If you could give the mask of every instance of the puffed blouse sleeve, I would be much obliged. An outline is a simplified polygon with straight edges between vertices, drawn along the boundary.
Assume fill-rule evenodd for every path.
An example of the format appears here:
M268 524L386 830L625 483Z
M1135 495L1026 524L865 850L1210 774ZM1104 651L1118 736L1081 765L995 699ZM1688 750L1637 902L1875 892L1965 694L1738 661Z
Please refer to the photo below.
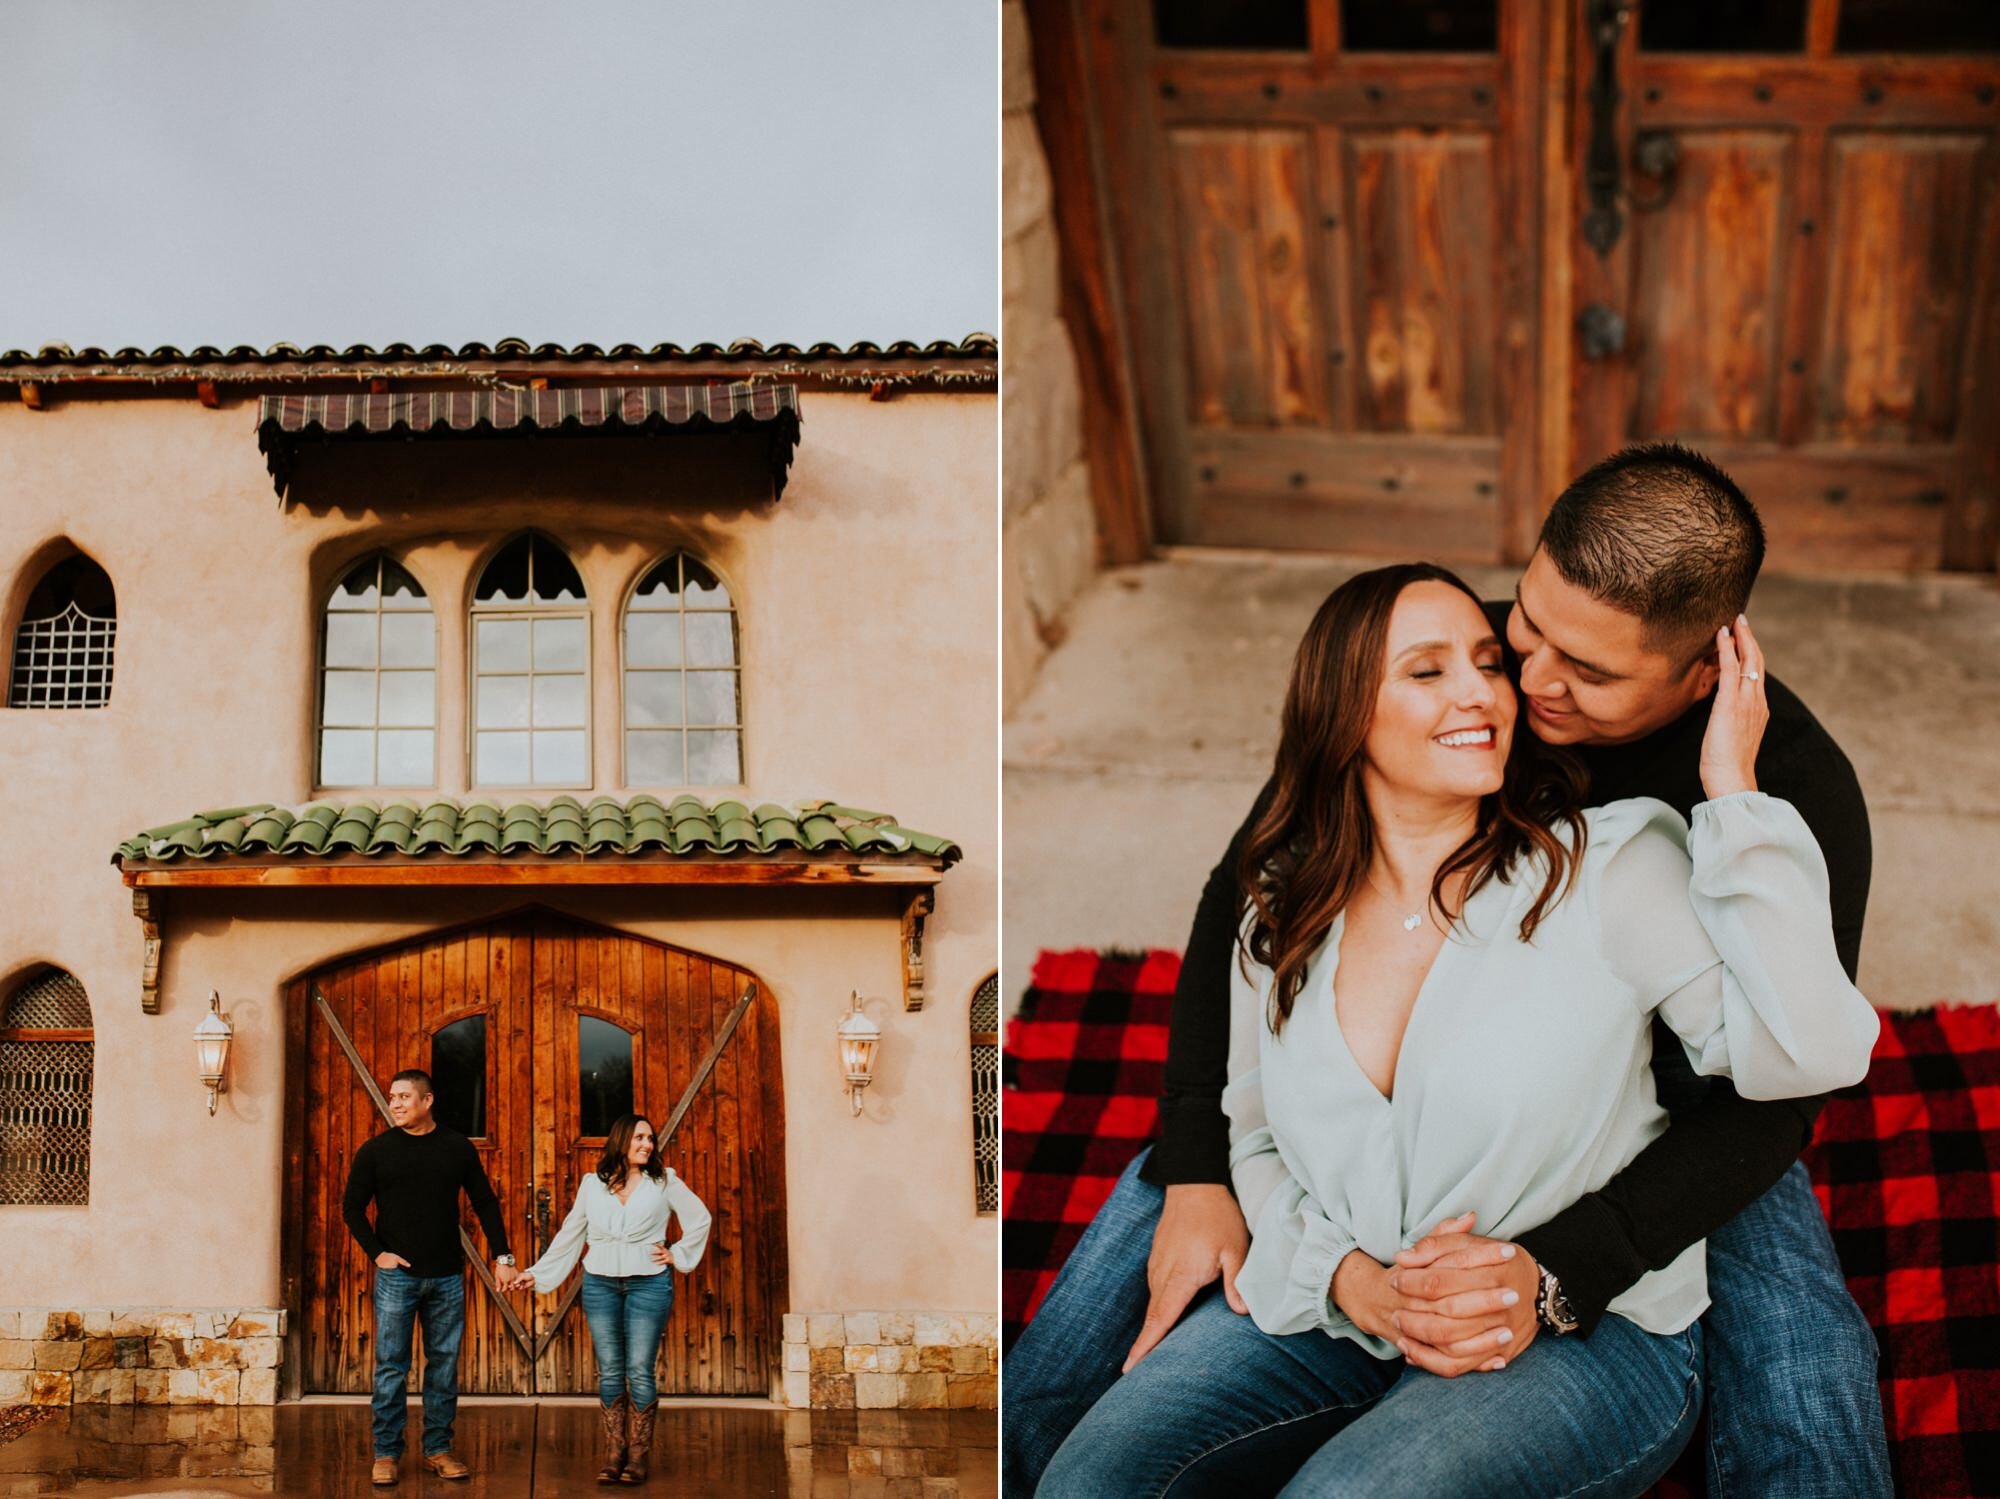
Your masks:
M680 1221L681 1235L670 1247L669 1253L674 1268L684 1274L691 1273L701 1260L711 1229L711 1215L701 1198L669 1167L664 1182L671 1213Z
M1649 798L1609 804L1593 822L1587 860L1602 957L1648 1011L1656 1010L1680 1038L1694 1068L1705 1075L1730 1077L1738 1093L1755 1100L1822 1094L1858 1082L1867 1072L1880 1018L1844 973L1834 941L1825 860L1807 824L1790 803L1759 792L1743 792L1697 805L1691 829L1671 807Z
M1232 1184L1252 1237L1240 1282L1279 1288L1274 1296L1251 1297L1254 1321L1272 1335L1317 1330L1359 1333L1332 1300L1331 1285L1334 1271L1356 1244L1353 1233L1329 1215L1295 1177L1280 1154L1265 1110L1261 1050L1266 1002L1265 985L1248 979L1239 960L1232 979L1229 1079L1221 1100L1228 1119Z

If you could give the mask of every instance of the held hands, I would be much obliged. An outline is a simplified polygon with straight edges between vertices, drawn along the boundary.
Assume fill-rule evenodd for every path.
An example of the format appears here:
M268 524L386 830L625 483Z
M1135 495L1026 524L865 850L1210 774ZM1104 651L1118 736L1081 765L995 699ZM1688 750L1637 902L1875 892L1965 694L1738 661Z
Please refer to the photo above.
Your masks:
M1540 1329L1535 1311L1540 1275L1532 1256L1518 1246L1471 1233L1477 1215L1471 1213L1438 1224L1432 1234L1397 1255L1393 1267L1377 1267L1396 1303L1388 1317L1395 1331L1388 1334L1411 1364L1444 1377L1501 1370L1528 1348ZM1338 1272L1335 1279L1336 1302L1353 1319L1355 1314L1340 1300Z
M381 1269L398 1268L408 1268L410 1261L392 1251L384 1250L375 1257L375 1264Z
M1240 1207L1226 1185L1198 1183L1168 1186L1148 1265L1149 1302L1144 1324L1120 1372L1128 1372L1167 1335L1196 1293L1220 1275L1228 1305L1241 1315L1248 1312L1234 1282L1247 1254L1249 1235Z
M1757 790L1754 761L1770 716L1764 677L1766 661L1745 617L1739 614L1733 628L1726 627L1717 634L1718 675L1710 718L1700 754L1699 769L1704 791L1710 800L1738 792Z
M514 1288L519 1278L519 1272L514 1265L503 1263L496 1261L492 1268L496 1286L503 1292Z
M532 1292L536 1289L534 1276L530 1272L522 1271L514 1275L512 1282L504 1288L511 1290Z

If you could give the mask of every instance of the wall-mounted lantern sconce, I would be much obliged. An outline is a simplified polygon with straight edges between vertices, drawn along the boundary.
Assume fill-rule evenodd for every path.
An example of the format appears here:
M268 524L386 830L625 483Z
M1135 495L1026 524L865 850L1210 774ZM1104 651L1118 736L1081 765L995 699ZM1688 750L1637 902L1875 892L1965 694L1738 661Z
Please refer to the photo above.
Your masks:
M854 1115L861 1113L861 1093L872 1081L873 1071L882 1028L865 1015L858 993L852 993L852 1011L837 1026L841 1058Z
M220 1010L219 992L211 990L211 1011L202 1018L194 1032L201 1081L208 1089L210 1115L215 1114L219 1092L227 1090L226 1075L227 1061L233 1037L233 1027Z

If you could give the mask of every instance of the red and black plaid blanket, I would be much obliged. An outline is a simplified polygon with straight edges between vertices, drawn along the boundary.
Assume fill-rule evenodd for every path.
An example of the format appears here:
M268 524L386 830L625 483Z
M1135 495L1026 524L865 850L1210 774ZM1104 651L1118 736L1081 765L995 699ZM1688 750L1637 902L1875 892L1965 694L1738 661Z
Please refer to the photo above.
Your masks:
M1807 1160L1852 1292L1881 1341L1884 1413L1900 1492L1925 1499L2000 1494L2000 1172L2000 1009L1970 1006L1915 1013L1886 1013L1869 1078L1828 1103ZM1010 1347L1120 1172L1153 1135L1178 955L1166 951L1132 954L1077 952L1041 954L1019 1014L1009 1022L1004 1060L1003 1195L1003 1344Z

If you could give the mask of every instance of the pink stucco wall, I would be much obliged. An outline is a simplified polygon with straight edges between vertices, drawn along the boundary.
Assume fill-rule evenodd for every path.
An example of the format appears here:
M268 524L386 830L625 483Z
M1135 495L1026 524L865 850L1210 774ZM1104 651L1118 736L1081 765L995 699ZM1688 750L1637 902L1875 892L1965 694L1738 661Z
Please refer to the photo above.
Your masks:
M881 892L547 892L556 909L702 951L757 972L778 998L786 1082L792 1307L982 1310L996 1301L997 1222L974 1213L965 1006L997 955L996 403L991 395L908 394L892 401L808 391L802 441L784 500L760 503L754 466L704 441L427 447L308 454L287 509L278 507L253 438L254 403L230 398L216 411L184 398L62 400L43 411L0 405L0 617L7 644L41 560L66 540L104 565L118 590L119 635L113 703L95 712L0 711L0 773L9 831L0 849L0 989L40 962L69 968L89 989L96 1031L95 1122L89 1207L0 1207L0 1304L277 1305L285 979L342 954L524 904L521 892L185 894L168 898L161 1014L140 1011L140 930L108 854L121 837L201 808L310 799L318 605L346 562L386 545L428 590L439 623L439 793L464 794L466 603L479 561L528 524L565 544L591 592L595 781L590 793L619 793L618 605L650 561L679 546L706 557L731 583L741 613L747 799L835 798L959 840L967 857L943 878L926 947L930 1006L902 1012L897 909ZM865 1119L849 1117L832 1030L856 987L886 1031ZM230 1089L212 1120L194 1071L191 1031L216 987L237 1025Z

